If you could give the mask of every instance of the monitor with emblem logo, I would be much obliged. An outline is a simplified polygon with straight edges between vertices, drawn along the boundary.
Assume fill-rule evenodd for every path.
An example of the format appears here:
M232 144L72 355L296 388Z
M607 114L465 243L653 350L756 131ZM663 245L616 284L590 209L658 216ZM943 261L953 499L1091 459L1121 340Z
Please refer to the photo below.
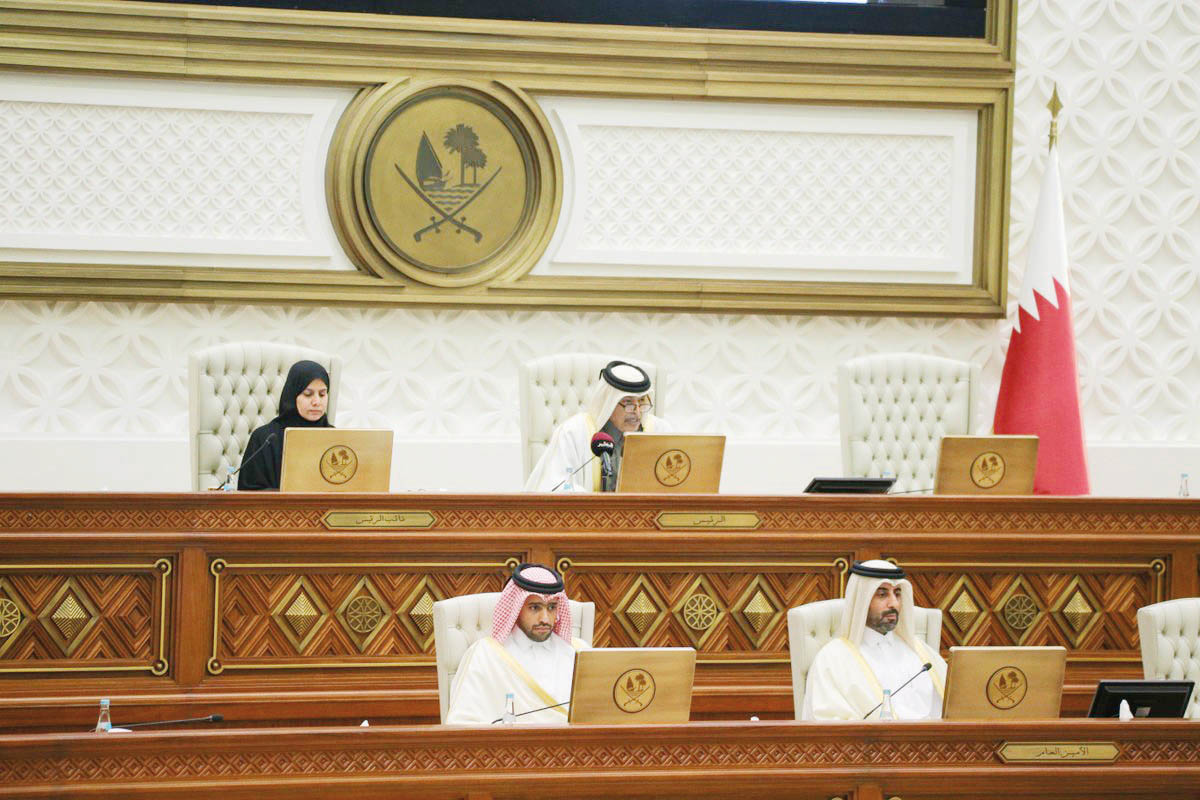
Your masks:
M570 723L625 724L680 723L689 721L695 667L696 651L689 647L668 647L664 648L605 648L579 651L576 656L569 713Z
M697 435L633 432L625 435L623 449L617 476L617 493L715 493L719 492L725 445L725 435Z
M1038 454L1038 437L1023 435L989 435L985 436L946 436L942 438L934 488L934 494L967 494L1022 495L1032 494Z
M1067 650L1060 646L1008 647L971 647L955 646L950 649L943 707L943 719L970 720L1011 719L1016 720L1059 719Z
M320 428L287 428L284 433L283 461L280 485L280 492L386 492L390 490L393 432L389 430Z

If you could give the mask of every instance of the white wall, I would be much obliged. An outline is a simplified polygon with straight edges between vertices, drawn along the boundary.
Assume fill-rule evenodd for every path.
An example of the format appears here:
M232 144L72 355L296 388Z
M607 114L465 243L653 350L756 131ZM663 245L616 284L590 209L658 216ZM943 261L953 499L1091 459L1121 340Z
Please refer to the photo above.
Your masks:
M986 397L994 397L1009 332L1007 321L664 314L289 308L193 305L6 301L0 305L0 439L6 447L0 477L5 489L186 489L186 354L190 349L224 340L269 338L338 350L347 364L338 425L392 426L398 434L396 488L511 489L518 484L516 363L559 350L636 350L669 370L668 415L686 428L727 432L731 438L725 490L783 491L803 485L810 473L838 471L834 367L844 358L899 348L982 363ZM1046 101L1056 80L1065 104L1060 138L1083 403L1096 494L1174 494L1181 470L1200 476L1200 36L1195 4L1117 0L1022 0L1020 11L1012 209L1010 295L1015 298L1045 153ZM12 222L0 212L0 234Z

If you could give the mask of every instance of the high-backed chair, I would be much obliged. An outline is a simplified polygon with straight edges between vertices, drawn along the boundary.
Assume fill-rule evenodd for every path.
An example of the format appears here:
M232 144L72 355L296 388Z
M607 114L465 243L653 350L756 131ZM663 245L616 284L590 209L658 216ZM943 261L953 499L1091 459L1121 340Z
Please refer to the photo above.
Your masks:
M844 362L838 369L839 413L843 470L846 477L880 477L888 471L897 479L893 491L932 490L942 436L971 434L979 427L979 366L935 356L899 353L868 356Z
M518 369L523 469L523 475L527 478L546 448L555 429L566 419L583 410L585 400L603 367L613 360L624 360L642 367L651 378L655 415L662 416L665 393L665 371L646 361L618 355L571 353L547 356L522 363Z
M792 675L795 719L800 718L804 697L807 674L818 651L834 637L840 625L845 602L841 597L807 604L790 609L787 614L788 636ZM940 638L942 623L942 610L915 607L914 627L915 635L935 652L940 651Z
M495 592L459 596L435 602L433 606L433 617L439 699L441 721L445 721L448 712L450 688L463 656L469 646L490 633L493 615L500 593ZM590 602L570 601L572 636L590 645L593 637L595 606Z
M331 383L327 411L329 422L334 422L341 372L341 361L339 357L303 347L265 342L239 342L214 346L190 353L188 361L189 432L192 490L207 490L224 484L228 467L238 468L250 433L276 416L279 397L289 369L296 361L309 360L319 363L329 372Z
M1200 719L1200 596L1166 601L1140 608L1137 613L1137 618L1144 675L1145 679L1168 680L1189 680L1197 683L1184 716L1191 719Z

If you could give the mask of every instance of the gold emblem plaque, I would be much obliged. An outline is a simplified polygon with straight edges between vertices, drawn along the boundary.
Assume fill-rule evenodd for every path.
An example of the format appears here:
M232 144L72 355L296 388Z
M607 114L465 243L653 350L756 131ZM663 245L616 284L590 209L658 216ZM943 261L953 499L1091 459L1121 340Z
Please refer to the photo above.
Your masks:
M989 703L996 708L1005 710L1018 706L1025 697L1028 690L1028 681L1023 671L1014 666L1005 666L995 671L989 679L986 685L986 692Z
M428 285L450 287L474 285L494 278L511 279L530 269L548 243L561 200L560 159L548 125L534 103L524 93L500 83L432 80L398 83L363 92L347 110L333 141L327 186L334 223L346 248L363 266L380 277L402 277Z
M1003 479L1006 469L1006 461L1000 454L993 451L988 451L977 456L972 463L970 469L970 476L973 483L980 488L987 489L996 485Z
M343 484L350 480L358 470L358 457L353 449L345 445L337 445L326 450L320 460L319 466L321 477L331 484Z
M658 481L665 486L671 487L679 485L686 480L691 470L691 460L687 453L676 449L666 451L660 456L655 465L655 475Z
M656 686L652 674L642 668L635 668L627 671L618 677L613 688L613 696L616 706L622 711L628 713L638 713L648 708L655 696Z

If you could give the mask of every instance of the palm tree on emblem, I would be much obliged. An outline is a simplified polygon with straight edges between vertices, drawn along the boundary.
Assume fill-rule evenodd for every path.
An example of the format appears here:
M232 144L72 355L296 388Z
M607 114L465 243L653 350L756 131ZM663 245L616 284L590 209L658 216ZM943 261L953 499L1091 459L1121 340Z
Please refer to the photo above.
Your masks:
M444 145L451 153L460 153L460 185L465 185L465 170L468 165L467 162L472 152L478 150L479 137L470 126L460 123L453 128L447 131L443 140Z

